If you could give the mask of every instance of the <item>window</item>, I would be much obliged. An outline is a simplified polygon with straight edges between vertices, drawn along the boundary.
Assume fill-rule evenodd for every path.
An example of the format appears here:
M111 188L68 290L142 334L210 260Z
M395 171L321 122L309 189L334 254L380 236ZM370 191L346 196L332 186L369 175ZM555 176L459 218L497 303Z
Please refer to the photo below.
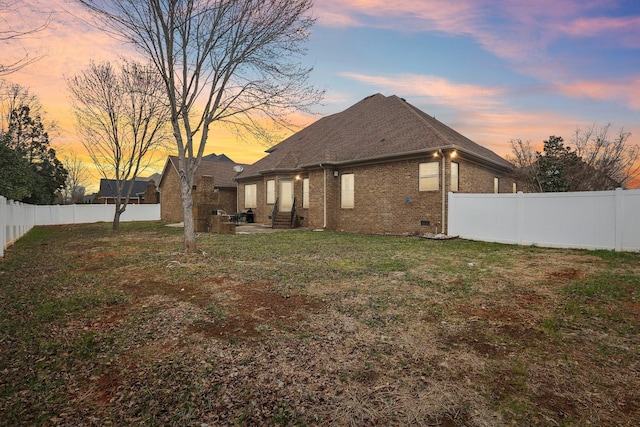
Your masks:
M341 208L354 208L354 174L341 174Z
M494 193L499 193L499 178L495 177L494 180Z
M266 203L269 204L274 204L275 202L275 180L267 180L266 183Z
M309 208L309 178L304 178L303 181L303 208Z
M439 162L429 162L427 163L421 163L419 166L419 191L437 191L439 188Z
M244 185L245 197L245 201L244 205L245 209L252 208L256 208L257 206L257 197L256 199L257 191L256 193L257 185L255 184Z
M459 191L459 164L455 162L452 162L451 165L450 191L456 192Z

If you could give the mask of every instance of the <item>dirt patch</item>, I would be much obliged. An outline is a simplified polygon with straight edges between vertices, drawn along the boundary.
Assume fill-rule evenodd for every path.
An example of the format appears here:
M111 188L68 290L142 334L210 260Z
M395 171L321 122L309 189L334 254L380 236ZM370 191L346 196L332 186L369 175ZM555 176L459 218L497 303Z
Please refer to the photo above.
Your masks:
M95 387L96 389L95 394L96 398L95 399L97 403L104 404L110 403L115 399L117 390L121 386L121 382L119 378L119 371L117 368L109 372L103 374L98 377L91 378L95 381Z
M580 271L574 268L564 268L559 270L554 271L549 274L550 278L556 280L565 281L576 280L584 277L584 274Z
M225 295L225 300L218 303L222 313L210 313L215 318L210 321L199 321L188 329L193 333L201 333L208 337L238 338L255 337L268 333L275 328L291 330L296 328L298 323L308 313L320 308L321 304L310 300L300 295L281 294L275 289L274 285L267 282L257 283L249 283L231 282L219 288L220 294ZM219 279L214 279L208 282L220 285Z

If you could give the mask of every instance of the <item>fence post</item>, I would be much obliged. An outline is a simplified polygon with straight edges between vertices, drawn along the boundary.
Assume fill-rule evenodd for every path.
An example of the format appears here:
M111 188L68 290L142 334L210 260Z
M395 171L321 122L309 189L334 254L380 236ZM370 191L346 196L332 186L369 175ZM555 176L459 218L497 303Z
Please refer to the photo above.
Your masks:
M614 209L615 211L615 251L622 251L623 229L624 198L623 189L621 188L616 188L615 193Z
M4 249L7 242L6 230L7 222L7 199L0 195L0 258L4 257Z
M523 245L524 224L524 216L523 195L523 191L518 191L516 195L516 216L517 214L516 223L516 241L518 245Z

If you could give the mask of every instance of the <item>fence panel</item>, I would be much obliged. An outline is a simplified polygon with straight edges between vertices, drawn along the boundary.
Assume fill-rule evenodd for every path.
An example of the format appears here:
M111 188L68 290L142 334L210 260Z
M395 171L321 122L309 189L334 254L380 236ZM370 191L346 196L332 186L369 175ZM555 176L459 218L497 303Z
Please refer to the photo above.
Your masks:
M67 205L35 206L12 201L0 196L0 257L4 256L4 250L37 225L53 225L104 222L109 222L113 220L115 209L115 205ZM133 204L128 206L120 218L121 222L134 221L151 221L160 220L160 204Z
M561 193L472 194L459 194L449 193L449 234L476 240L554 247L640 251L640 222L637 218L640 211L640 190L618 190L612 191Z
M34 206L13 201L0 196L0 257L4 256L4 249L8 247L33 228L35 224L35 211Z
M619 217L618 221L621 225L616 230L618 237L617 239L620 243L620 250L636 251L640 251L640 190L634 191L625 191L625 196L621 201L622 205L619 210Z

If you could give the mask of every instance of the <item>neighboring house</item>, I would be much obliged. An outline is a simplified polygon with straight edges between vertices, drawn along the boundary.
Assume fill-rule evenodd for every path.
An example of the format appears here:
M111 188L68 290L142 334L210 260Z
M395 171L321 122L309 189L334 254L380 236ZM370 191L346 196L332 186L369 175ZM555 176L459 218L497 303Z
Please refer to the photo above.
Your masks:
M477 144L398 97L376 94L368 97L344 111L321 119L269 149L266 157L247 167L237 177L239 210L252 209L256 222L272 223L274 227L298 225L316 229L342 230L352 232L401 234L446 232L447 192L484 193L515 191L515 182L509 177L513 166L495 153Z
M195 175L192 191L194 205L193 210L196 227L196 231L206 231L208 226L209 218L214 210L222 210L229 214L237 212L237 185L233 178L237 175L236 168L245 166L236 163L223 154L219 155L212 154L203 157ZM170 156L167 160L161 176L159 186L161 197L161 220L171 222L182 222L184 218L180 188L180 182L178 172L178 156Z
M159 202L158 198L159 196L156 187L155 181L151 178L138 178L133 183L133 187L130 193L128 204L155 204ZM115 204L116 196L116 185L117 181L114 179L101 179L99 191L94 203L103 204ZM123 193L130 189L131 181L126 181L123 187ZM123 204L126 199L126 194L122 194L120 199Z

